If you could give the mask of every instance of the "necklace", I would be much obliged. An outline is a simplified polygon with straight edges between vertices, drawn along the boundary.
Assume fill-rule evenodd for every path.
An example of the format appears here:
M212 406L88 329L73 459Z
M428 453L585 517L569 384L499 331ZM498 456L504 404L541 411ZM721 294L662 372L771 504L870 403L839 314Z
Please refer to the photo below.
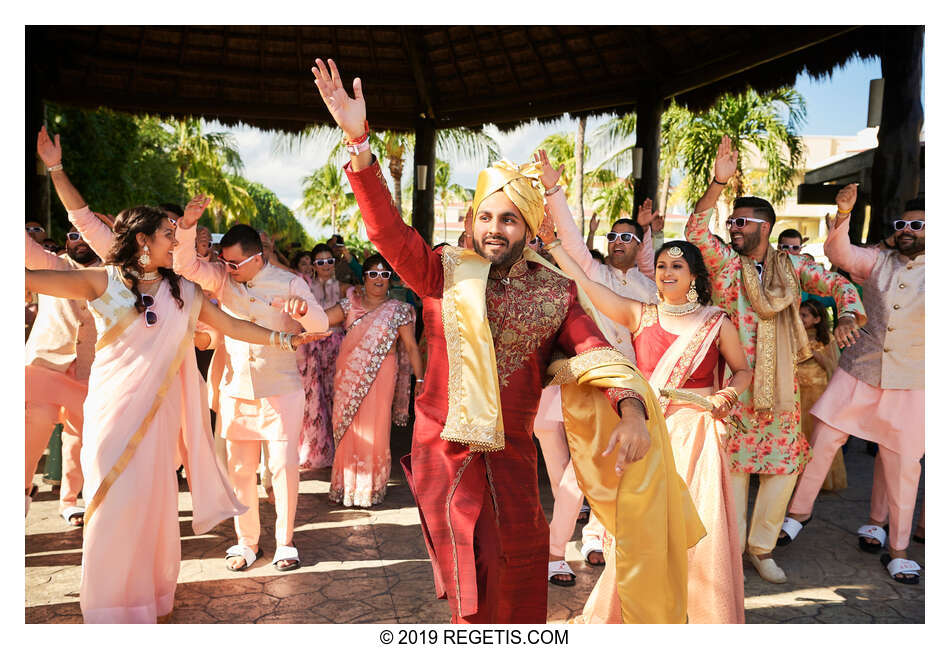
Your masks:
M671 316L683 316L697 311L702 305L698 302L689 302L679 305L674 305L660 302L657 306L660 311Z
M128 271L138 279L142 281L151 281L157 279L161 277L160 273L157 271L144 272L140 273L134 269Z

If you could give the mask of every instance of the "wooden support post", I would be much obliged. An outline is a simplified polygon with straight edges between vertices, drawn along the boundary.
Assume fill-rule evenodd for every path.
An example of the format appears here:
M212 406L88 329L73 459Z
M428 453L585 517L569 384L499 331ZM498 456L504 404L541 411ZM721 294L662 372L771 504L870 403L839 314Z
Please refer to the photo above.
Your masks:
M415 130L415 142L412 175L413 191L411 223L413 227L419 231L428 244L432 244L434 224L434 203L435 193L434 189L436 132L434 119L420 118L417 122ZM423 165L427 167L425 189L420 190L418 180L418 168Z
M663 109L663 102L658 92L644 94L637 102L636 146L643 149L641 177L634 182L634 203L631 217L635 218L637 208L646 198L650 198L657 202L657 192L659 180L660 142L660 128Z
M923 26L892 28L883 44L881 60L884 88L881 122L878 134L878 146L874 155L871 182L871 200L872 210L868 241L874 243L887 236L888 225L902 214L904 203L918 195L920 170L920 133L923 122L923 109L921 103Z
M37 135L45 123L46 111L43 99L43 92L45 85L43 71L35 66L28 69L26 84L26 113L24 161L25 167L25 220L34 220L44 225L49 236L51 232L50 183L44 166L36 152Z

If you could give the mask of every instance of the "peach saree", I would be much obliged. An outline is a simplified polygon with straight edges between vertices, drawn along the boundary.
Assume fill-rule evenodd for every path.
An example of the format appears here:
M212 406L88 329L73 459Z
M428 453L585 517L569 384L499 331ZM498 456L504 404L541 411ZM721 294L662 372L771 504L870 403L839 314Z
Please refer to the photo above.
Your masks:
M80 605L86 623L151 623L172 611L181 555L178 515L178 486L175 471L180 460L185 465L192 495L192 527L196 535L206 533L219 522L247 510L238 502L214 456L204 380L198 372L192 338L202 301L196 284L180 279L183 309L176 304L167 281L163 281L154 297L158 323L147 328L144 315L134 310L134 297L122 283L115 267L109 267L109 286L104 294L89 304L97 318L99 337L84 408L84 441L81 458L86 493L91 495L85 517Z

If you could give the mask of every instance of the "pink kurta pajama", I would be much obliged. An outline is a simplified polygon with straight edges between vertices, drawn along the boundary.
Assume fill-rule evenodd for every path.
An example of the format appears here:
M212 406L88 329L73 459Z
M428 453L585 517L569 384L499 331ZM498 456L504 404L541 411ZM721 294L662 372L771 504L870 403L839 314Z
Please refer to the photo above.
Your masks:
M109 266L109 284L105 294L90 303L99 333L99 346L89 379L89 392L84 409L85 426L82 462L88 506L85 525L80 603L86 623L152 623L172 610L181 554L178 514L177 452L181 454L192 491L194 534L204 534L221 521L246 509L236 500L214 456L205 387L197 368L192 340L201 294L195 285L181 279L182 309L174 301L167 281L163 281L154 297L158 324L147 328L143 314L135 312L133 294L125 287L115 266Z

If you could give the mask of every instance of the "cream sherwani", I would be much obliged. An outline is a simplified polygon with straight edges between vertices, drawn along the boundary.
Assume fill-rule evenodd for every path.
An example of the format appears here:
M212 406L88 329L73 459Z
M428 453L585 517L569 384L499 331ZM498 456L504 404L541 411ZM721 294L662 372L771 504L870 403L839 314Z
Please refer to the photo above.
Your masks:
M224 337L225 366L219 389L220 435L226 440L229 475L239 500L249 506L249 511L234 519L239 543L250 547L258 544L260 532L256 471L260 460L262 445L267 447L269 468L272 473L277 517L275 532L277 545L290 545L292 541L299 475L297 451L305 406L303 386L296 362L296 354L273 346L251 344ZM277 331L326 331L328 324L327 316L302 278L268 263L247 283L234 282L223 264L200 260L195 253L195 228L176 230L179 245L173 251L175 271L198 284L217 299L222 309L231 315ZM307 313L295 320L271 303L276 299L287 302L292 296L307 300Z
M25 486L29 489L39 460L57 421L64 424L62 439L63 468L60 495L60 511L76 505L78 494L83 485L80 457L82 424L82 405L86 395L90 370L95 355L96 331L93 319L84 300L69 300L40 294L38 315L26 346L26 402L25 433L26 467ZM72 270L86 267L66 256L57 256L47 251L25 232L25 266L30 269L57 270ZM98 260L93 266L102 266Z
M567 443L561 410L560 387L552 386L543 391L534 425L534 432L539 441L555 499L553 515L550 524L550 555L563 557L566 545L573 534L583 495L577 483ZM645 230L644 242L637 256L637 265L625 271L601 263L593 258L572 216L563 191L549 197L548 202L563 249L582 269L588 277L609 287L620 295L648 303L656 303L656 285L653 280L654 274L652 239L649 228ZM630 333L625 327L600 314L600 322L605 337L628 358L635 362L635 354ZM602 536L604 529L593 513L582 531L584 547L597 547L596 540Z
M850 272L855 282L863 286L862 300L867 311L868 320L855 344L842 351L838 367L822 396L811 411L817 420L814 433L813 456L802 475L789 507L791 513L808 516L836 451L851 435L879 443L879 456L875 468L871 518L881 521L890 520L891 548L905 550L909 541L920 473L920 460L924 453L924 378L925 266L923 253L912 260L896 251L854 246L848 240L849 217L829 232L824 248L830 262Z

